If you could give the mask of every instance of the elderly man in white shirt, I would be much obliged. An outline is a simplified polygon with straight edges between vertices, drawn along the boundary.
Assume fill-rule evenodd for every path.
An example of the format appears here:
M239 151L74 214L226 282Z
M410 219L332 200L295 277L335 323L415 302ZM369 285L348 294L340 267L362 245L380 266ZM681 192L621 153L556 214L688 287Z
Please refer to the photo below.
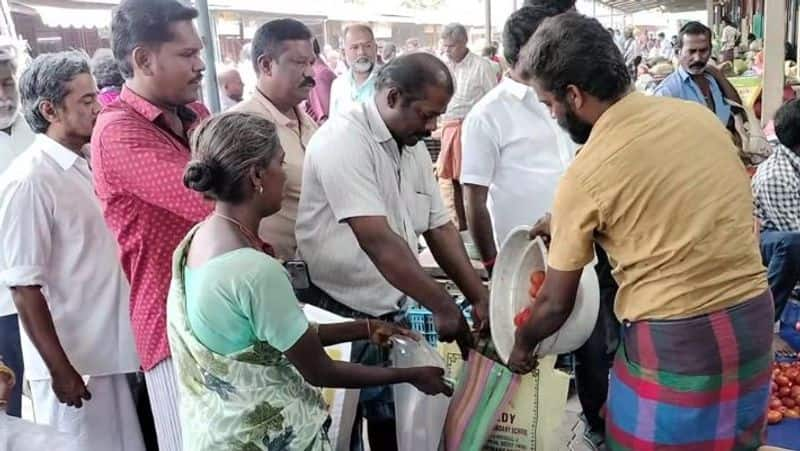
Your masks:
M455 81L455 92L442 119L441 132L441 150L437 163L437 172L445 199L449 200L452 194L452 205L447 205L462 232L467 228L460 181L462 152L461 143L462 122L471 109L483 96L497 85L497 77L489 61L473 53L467 48L468 36L466 28L460 24L455 23L445 26L441 36L448 66Z
M325 294L318 306L347 317L374 317L401 323L412 298L432 311L439 336L443 341L457 340L463 349L471 343L471 334L462 314L448 292L424 271L418 260L418 238L423 234L437 262L475 307L474 319L485 331L488 303L488 293L470 262L463 244L444 207L434 176L430 156L421 140L435 129L437 119L444 111L453 91L453 81L446 66L433 55L420 52L398 57L382 68L378 74L375 98L348 112L331 118L313 136L307 149L296 230L299 252L308 265L311 282ZM371 449L396 449L393 405L390 387L362 390L360 412L369 422ZM353 346L352 357L360 363L378 365L387 363L388 353L356 342Z
M344 33L344 53L349 70L337 77L331 85L330 102L330 116L346 111L354 106L372 99L375 93L375 75L377 71L377 61L378 47L372 30L368 25L360 24L355 24L347 27Z
M22 342L27 378L30 382L36 421L72 435L79 448L88 451L144 451L142 434L126 375L139 369L129 317L129 286L118 260L115 240L105 224L100 205L95 195L89 165L81 150L89 141L95 120L100 110L96 85L91 75L88 61L79 51L43 55L34 60L20 78L23 112L37 135L33 144L0 178L0 282L11 288L15 305L25 332Z
M26 149L34 140L34 135L27 123L19 112L19 95L17 87L17 48L13 45L7 44L0 47L0 175L4 173L14 159ZM5 359L6 363L16 374L19 381L23 380L24 374L24 367L20 339L19 323L13 303L10 290L0 284L0 355ZM22 383L18 383L13 388L8 401L7 414L17 417L21 417Z

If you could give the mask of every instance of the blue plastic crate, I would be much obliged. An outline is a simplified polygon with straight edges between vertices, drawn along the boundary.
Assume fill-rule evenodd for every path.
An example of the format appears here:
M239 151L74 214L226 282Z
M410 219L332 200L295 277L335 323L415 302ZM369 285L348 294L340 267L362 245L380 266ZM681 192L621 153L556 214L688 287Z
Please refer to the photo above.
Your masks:
M438 340L432 313L426 309L420 308L412 308L407 311L406 316L409 321L411 329L422 334L428 343L435 347L437 346Z
M433 315L430 311L421 306L415 306L407 310L406 317L409 321L411 330L415 331L421 334L431 346L436 347L438 343L438 335L436 331ZM468 323L471 327L471 306L465 302L458 304Z
M783 313L780 328L780 336L797 351L800 351L800 333L795 328L796 323L800 320L800 301L794 299L790 299L787 304Z

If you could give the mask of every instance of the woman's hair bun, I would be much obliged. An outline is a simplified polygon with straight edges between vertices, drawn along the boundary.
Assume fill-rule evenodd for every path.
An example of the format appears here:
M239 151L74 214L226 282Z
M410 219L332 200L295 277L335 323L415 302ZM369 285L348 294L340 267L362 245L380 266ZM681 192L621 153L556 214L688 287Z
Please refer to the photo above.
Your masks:
M207 163L203 161L199 161L195 160L190 162L186 168L183 178L184 185L188 188L198 192L204 193L212 190L215 185L215 170Z

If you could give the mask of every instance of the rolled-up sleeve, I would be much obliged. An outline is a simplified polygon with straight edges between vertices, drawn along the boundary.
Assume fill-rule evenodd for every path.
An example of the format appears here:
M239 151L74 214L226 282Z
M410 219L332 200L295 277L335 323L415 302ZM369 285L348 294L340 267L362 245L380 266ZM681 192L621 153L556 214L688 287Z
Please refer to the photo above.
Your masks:
M486 123L485 119L469 114L464 122L461 139L462 145L462 162L461 183L489 187L493 179L495 169L500 157L499 138L494 127Z
M0 199L0 249L0 284L10 287L21 286L41 286L45 284L46 271L51 253L52 204L48 199L48 191L30 181L19 181L6 186Z
M594 234L600 223L600 212L595 201L591 198L582 185L568 171L563 177L557 189L552 211L551 228L551 242L548 263L552 268L562 271L573 271L582 269L594 259Z

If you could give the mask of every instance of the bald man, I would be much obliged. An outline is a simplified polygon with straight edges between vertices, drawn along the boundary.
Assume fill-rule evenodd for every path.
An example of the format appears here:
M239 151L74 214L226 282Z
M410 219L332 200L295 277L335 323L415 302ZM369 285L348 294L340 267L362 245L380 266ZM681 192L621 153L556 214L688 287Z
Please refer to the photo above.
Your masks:
M330 116L347 110L372 98L375 93L375 74L378 68L377 64L378 46L375 40L373 31L369 26L361 24L355 24L345 28L344 39L344 55L349 69L335 80L331 86L330 103Z
M220 93L220 103L221 111L225 111L236 105L243 100L244 85L240 73L235 68L226 68L221 71L218 76L218 82Z
M402 324L406 321L404 313L414 299L432 312L439 336L444 341L457 340L463 349L471 343L471 334L462 314L447 291L424 271L418 260L418 238L423 235L439 265L474 306L476 324L486 326L488 293L470 263L459 234L443 204L434 175L430 156L422 140L435 129L437 119L445 110L455 90L453 80L446 66L432 54L415 53L395 58L377 73L375 96L346 112L331 116L309 141L304 168L303 185L295 231L300 255L307 263L311 281L321 293L316 305L339 315L354 318L377 318ZM362 417L368 420L370 449L385 451L396 450L393 397L389 386L361 390L358 426ZM388 352L365 342L355 342L351 354L355 362L382 366L388 362ZM336 152L331 152L331 143L336 143ZM352 439L358 440L361 435L357 431Z

